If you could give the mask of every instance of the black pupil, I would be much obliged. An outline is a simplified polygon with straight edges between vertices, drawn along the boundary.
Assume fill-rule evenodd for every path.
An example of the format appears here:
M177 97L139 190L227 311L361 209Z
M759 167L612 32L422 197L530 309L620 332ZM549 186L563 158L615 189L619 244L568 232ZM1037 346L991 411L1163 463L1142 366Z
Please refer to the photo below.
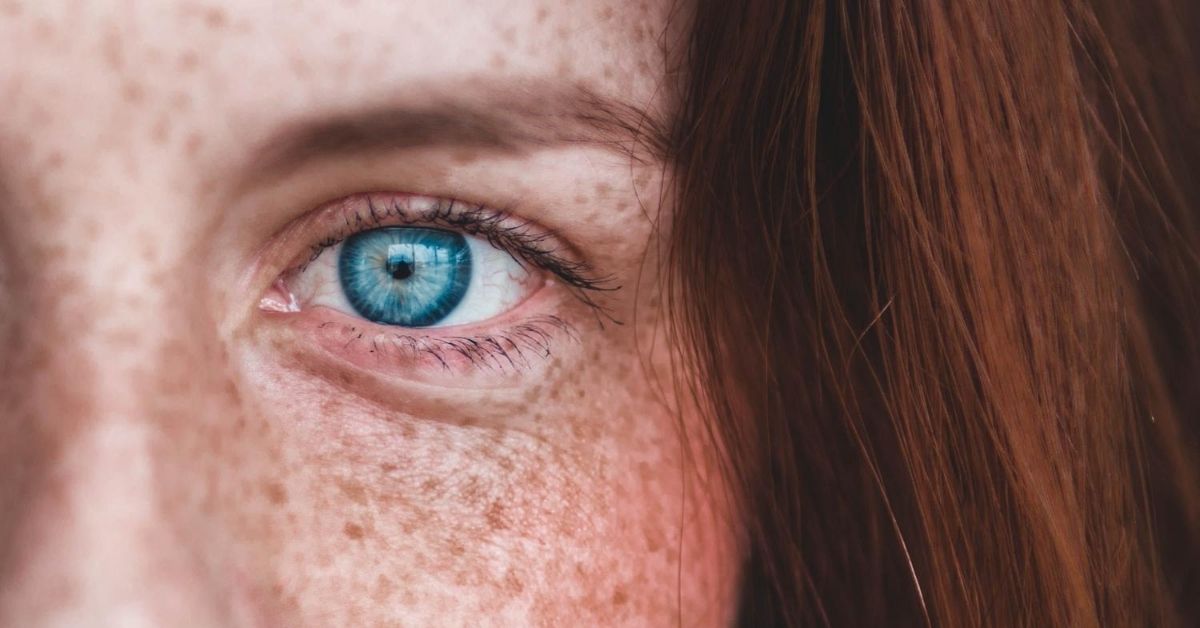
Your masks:
M393 279L400 280L406 279L412 275L414 270L412 261L401 259L389 259L387 263L387 270Z

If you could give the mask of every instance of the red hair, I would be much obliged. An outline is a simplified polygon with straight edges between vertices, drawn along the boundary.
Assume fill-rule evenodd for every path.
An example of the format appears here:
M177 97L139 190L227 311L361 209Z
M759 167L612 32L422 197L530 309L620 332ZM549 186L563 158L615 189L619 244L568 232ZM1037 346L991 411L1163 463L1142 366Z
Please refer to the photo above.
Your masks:
M1184 168L1200 162L1200 72L1188 39L1200 22L1186 3L1058 0L810 0L799 2L700 2L693 10L679 122L672 138L678 197L671 256L677 332L705 386L695 392L711 415L710 433L740 505L748 542L741 610L745 626L797 625L1104 626L1183 624L1200 616L1198 482L1191 460L1200 410L1200 238L1195 209L1200 187Z

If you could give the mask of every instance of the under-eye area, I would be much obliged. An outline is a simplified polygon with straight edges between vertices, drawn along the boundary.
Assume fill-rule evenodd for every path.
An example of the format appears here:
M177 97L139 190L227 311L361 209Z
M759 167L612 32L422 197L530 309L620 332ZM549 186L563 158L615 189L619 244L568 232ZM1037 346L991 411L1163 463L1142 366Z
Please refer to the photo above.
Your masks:
M267 322L281 324L293 349L314 348L324 355L386 375L435 379L442 375L503 375L508 379L535 369L563 344L579 341L581 329L601 328L600 320L612 320L603 302L616 285L595 270L554 233L504 211L453 200L411 195L377 193L356 195L333 201L298 219L278 236L274 250L297 249L258 304Z

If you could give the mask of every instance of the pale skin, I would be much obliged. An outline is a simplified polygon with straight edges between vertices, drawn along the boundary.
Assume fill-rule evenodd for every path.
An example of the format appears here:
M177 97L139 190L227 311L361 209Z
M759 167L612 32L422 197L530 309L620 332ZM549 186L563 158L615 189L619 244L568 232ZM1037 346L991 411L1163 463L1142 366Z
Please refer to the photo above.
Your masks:
M700 413L676 401L674 354L661 295L662 240L670 230L669 167L617 125L589 126L583 100L666 120L673 103L664 47L672 37L667 2L610 0L364 0L339 2L0 1L0 399L0 626L728 626L736 603L738 544L704 439ZM583 292L535 265L505 311L454 326L395 331L292 292L296 273L347 220L341 207L420 205L413 197L464 200L526 225L563 259L586 267L605 289ZM424 350L463 336L491 348L474 355Z

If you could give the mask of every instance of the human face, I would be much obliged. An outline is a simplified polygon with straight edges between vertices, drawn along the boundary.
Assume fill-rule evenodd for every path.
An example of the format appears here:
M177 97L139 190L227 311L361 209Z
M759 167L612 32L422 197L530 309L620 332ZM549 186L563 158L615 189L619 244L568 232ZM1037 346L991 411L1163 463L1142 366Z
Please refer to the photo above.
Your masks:
M0 298L0 625L13 626L727 625L735 598L737 550L697 413L671 393L680 379L659 292L662 240L670 235L664 160L626 128L665 123L673 105L666 50L679 34L666 2L611 0L357 0L310 2L9 0L0 4ZM389 311L378 294L400 295Z

